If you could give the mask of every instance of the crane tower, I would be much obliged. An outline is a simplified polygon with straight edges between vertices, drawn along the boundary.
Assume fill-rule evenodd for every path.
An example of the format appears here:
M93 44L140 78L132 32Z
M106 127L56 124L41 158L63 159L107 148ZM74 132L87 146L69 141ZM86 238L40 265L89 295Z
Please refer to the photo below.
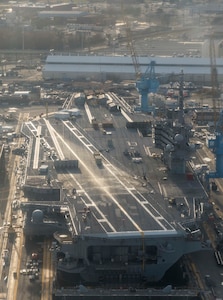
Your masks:
M136 86L140 94L141 106L141 111L144 112L150 112L148 113L154 112L154 107L151 106L149 102L149 98L148 94L151 93L156 93L159 86L159 82L156 77L155 72L155 61L151 61L144 74L140 76L140 77L136 82Z
M128 44L128 48L129 48L132 60L135 71L136 79L136 87L139 92L140 96L140 101L141 105L139 109L139 110L143 112L150 112L148 113L154 112L154 107L150 106L148 94L151 93L156 93L159 86L159 82L155 75L155 61L151 61L150 63L143 74L139 63L137 54L133 43L132 34L128 20L124 17L124 13L123 15L124 22L126 25L126 35ZM123 3L122 5L122 12L123 10Z

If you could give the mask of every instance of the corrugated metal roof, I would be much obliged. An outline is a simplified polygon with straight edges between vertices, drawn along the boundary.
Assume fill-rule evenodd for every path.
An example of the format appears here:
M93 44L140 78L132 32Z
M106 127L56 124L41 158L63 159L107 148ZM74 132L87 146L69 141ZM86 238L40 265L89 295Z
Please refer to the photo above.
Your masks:
M39 17L70 17L83 16L88 14L87 12L79 11L62 11L64 10L59 11L55 10L56 11L41 11L38 13Z
M106 73L125 73L127 74L135 72L133 65L126 66L120 65L100 65L96 64L92 65L85 64L87 65L76 65L52 64L54 65L48 64L42 69L43 73L46 72L69 73ZM194 66L178 65L180 66L174 65L170 66L160 65L156 65L155 70L156 74L169 74L173 73L178 74L183 70L184 74L210 74L210 67L206 66L202 67ZM218 69L218 74L223 74L223 66ZM142 73L146 72L146 67L141 67Z
M77 56L49 55L47 58L46 63L42 70L43 73L43 77L47 78L56 77L69 78L81 76L86 76L94 74L115 74L121 76L129 77L129 78L134 76L135 72L132 59L130 56ZM208 76L209 79L211 74L210 63L210 58L180 57L139 57L138 60L140 64L142 75L146 71L151 61L155 61L155 73L159 76L174 74L180 74L182 70L185 75ZM217 69L219 77L223 75L223 58L216 59Z
M44 72L62 72L67 73L71 72L80 73L90 73L94 72L103 73L109 73L114 72L119 73L134 73L134 67L132 66L128 66L122 67L124 66L103 65L103 66L95 64L93 65L87 65L89 64L83 65L74 65L70 65L56 64L54 65L47 65L41 70Z
M83 56L75 55L77 56L71 55L66 56L64 55L49 55L46 60L46 64L58 63L59 64L122 64L124 65L129 64L133 64L131 56L93 56ZM193 66L200 65L205 65L210 66L210 58L188 57L138 57L138 63L144 65L149 65L150 61L155 61L157 65L161 64L162 65L189 65ZM215 63L219 66L223 66L223 58L217 58Z

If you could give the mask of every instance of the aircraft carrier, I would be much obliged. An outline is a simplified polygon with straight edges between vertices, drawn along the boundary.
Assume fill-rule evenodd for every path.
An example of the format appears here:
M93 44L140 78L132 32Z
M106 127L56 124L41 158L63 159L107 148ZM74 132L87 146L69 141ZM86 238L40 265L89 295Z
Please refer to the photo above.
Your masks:
M185 254L207 249L209 245L204 241L200 226L203 210L208 198L206 193L190 166L189 157L194 154L194 147L190 146L190 127L186 130L185 124L157 120L145 113L135 112L114 93L107 93L107 104L101 100L94 99L79 107L78 114L74 115L72 109L75 105L73 96L64 104L63 111L50 114L45 113L23 124L22 129L25 141L21 148L15 150L16 154L23 155L27 166L22 186L25 200L20 205L25 216L24 231L26 237L47 236L53 239L51 249L55 255L55 285L69 287L81 284L85 286L97 287L108 284L128 287L138 283L154 283L160 281L168 270ZM116 105L108 106L111 101Z

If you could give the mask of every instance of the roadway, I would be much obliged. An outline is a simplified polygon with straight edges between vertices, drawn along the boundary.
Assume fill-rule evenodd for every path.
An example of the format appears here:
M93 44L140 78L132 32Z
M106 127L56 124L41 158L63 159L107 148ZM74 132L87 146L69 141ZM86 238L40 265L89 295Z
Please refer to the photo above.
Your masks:
M19 201L26 201L21 190L21 187L24 182L24 177L26 173L26 161L24 157L11 155L10 153L9 162L9 170L10 186L7 204L4 216L4 223L2 228L1 226L1 257L7 251L9 257L7 260L2 258L0 261L0 278L1 286L0 295L1 299L15 300L24 299L29 299L36 300L40 299L40 294L42 294L42 300L46 299L49 300L52 295L52 283L53 267L51 257L51 253L49 250L49 241L43 242L44 254L43 253L44 260L41 269L45 270L41 273L45 275L33 282L29 278L30 270L28 274L27 264L31 257L31 253L36 250L36 245L34 242L34 249L30 250L30 241L28 247L25 239L23 235L23 216L21 211L16 208ZM19 134L22 124L27 121L29 117L29 113L19 113L18 124L15 131ZM17 142L13 144L12 149L15 147L19 147L25 143L24 137L20 137ZM41 285L43 290L40 293ZM24 288L20 289L22 285ZM38 129L40 131L39 126Z
M53 265L53 261L52 252L48 250L51 248L52 244L52 240L50 239L46 239L44 240L43 249L43 261L42 278L41 283L42 281L41 292L41 300L52 300L52 290L54 275Z
M10 181L9 186L10 186L7 204L5 210L3 227L2 232L3 239L1 241L1 248L2 258L4 252L7 251L8 253L9 259L5 260L6 259L0 259L0 274L2 290L6 293L5 299L16 299L17 289L17 281L13 274L19 272L18 268L20 260L21 246L23 240L22 225L22 217L21 212L13 211L13 202L20 199L20 182L23 170L18 167L21 163L21 157L13 157L10 152L9 161L9 175ZM27 114L20 114L18 121L18 125L16 129L16 133L20 132L20 128L21 123L27 120ZM24 140L21 138L19 138L17 142L20 146Z

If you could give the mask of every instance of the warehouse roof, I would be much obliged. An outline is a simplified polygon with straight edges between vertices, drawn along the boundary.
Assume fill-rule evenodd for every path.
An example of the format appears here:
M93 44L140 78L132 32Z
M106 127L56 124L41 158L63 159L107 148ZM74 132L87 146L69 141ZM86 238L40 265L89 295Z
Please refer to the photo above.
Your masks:
M88 14L87 12L81 11L74 11L76 10L72 11L60 11L54 10L56 11L49 10L51 11L40 11L38 14L40 18L58 17L65 17L63 18L70 17L78 17L83 16Z
M43 69L43 72L63 72L90 73L94 72L105 73L134 73L134 68L131 56L75 56L53 55L49 55L46 60L46 63ZM210 74L210 58L180 57L139 57L138 60L141 67L142 73L145 72L151 61L155 61L155 66L156 74L164 74L179 73L183 70L184 74ZM216 59L218 74L223 74L223 58L218 58L220 59Z
M132 65L132 56L121 56L116 55L112 56L84 55L48 55L46 61L47 64L56 64L54 63L63 64L124 64L122 65L130 64ZM156 65L187 65L196 66L200 65L203 66L205 65L210 66L210 58L198 57L173 57L161 56L157 57L143 56L139 56L138 59L139 64L147 65L152 60L156 62ZM223 67L223 58L216 58L216 64Z

